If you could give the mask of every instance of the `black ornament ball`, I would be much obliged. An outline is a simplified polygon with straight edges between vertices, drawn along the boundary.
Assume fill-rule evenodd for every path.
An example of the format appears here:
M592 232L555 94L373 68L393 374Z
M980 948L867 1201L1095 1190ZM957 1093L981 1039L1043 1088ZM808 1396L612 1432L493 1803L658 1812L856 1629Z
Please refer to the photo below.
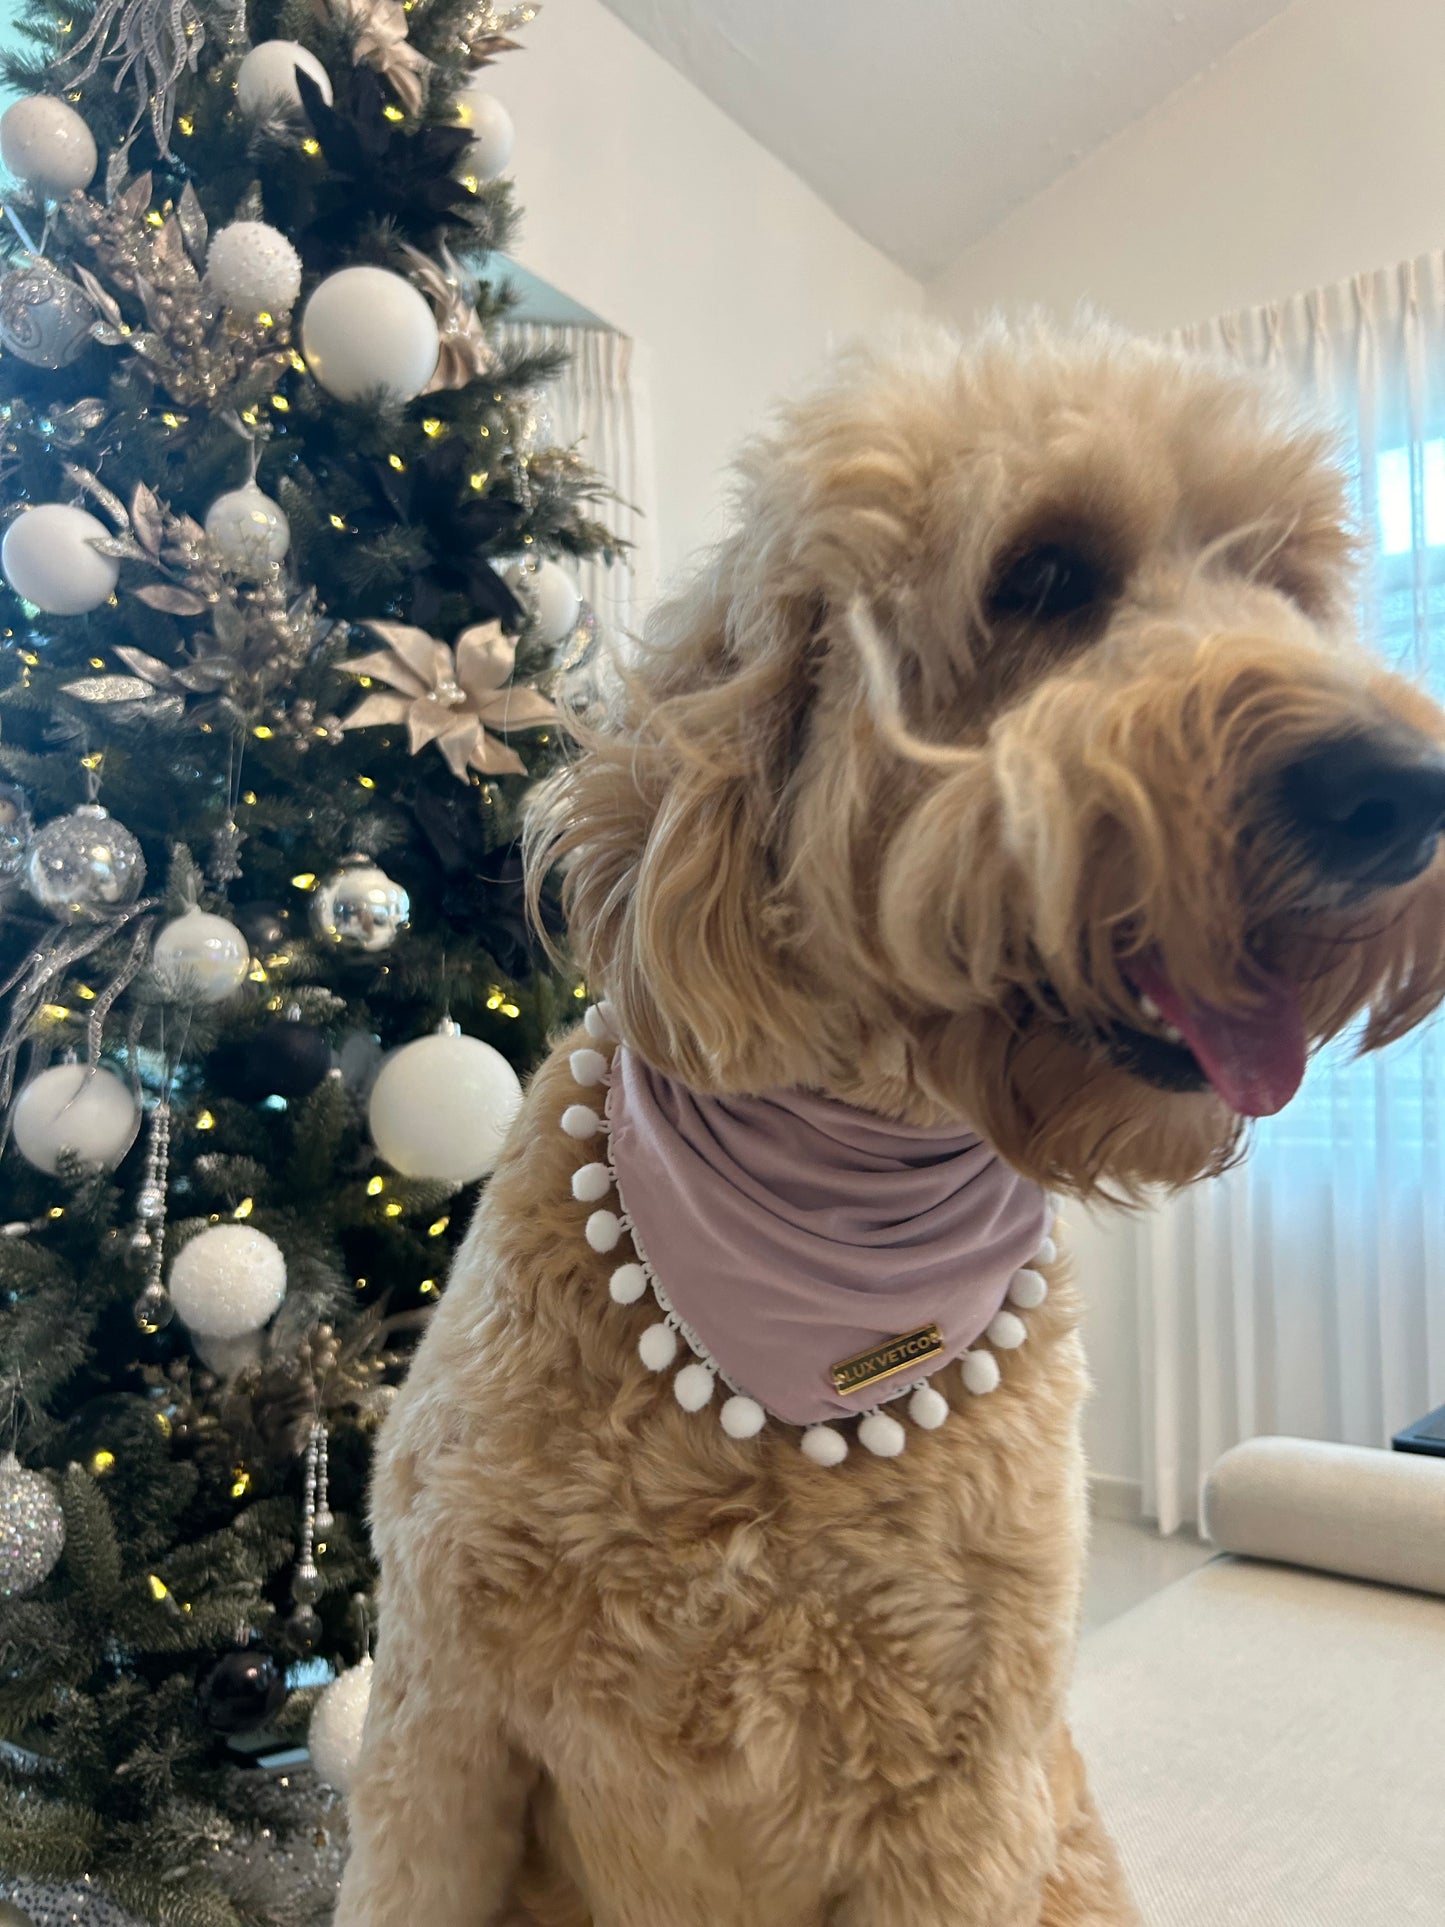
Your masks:
M272 1094L292 1100L309 1094L324 1078L331 1065L331 1046L322 1032L307 1023L282 1019L268 1023L249 1036L222 1044L208 1061L208 1075L218 1090L242 1103L255 1103Z
M224 1655L201 1679L197 1694L202 1718L210 1729L226 1736L254 1731L278 1712L288 1696L284 1673L276 1657L257 1644Z
M259 899L239 906L230 913L231 919L241 930L254 954L278 950L289 936L289 912L285 904L272 900Z

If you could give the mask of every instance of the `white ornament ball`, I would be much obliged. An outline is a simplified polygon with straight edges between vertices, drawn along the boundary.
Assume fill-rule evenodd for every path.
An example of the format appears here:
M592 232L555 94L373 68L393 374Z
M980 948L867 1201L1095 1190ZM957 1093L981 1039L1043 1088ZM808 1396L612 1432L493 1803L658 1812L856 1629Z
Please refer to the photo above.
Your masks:
M679 1371L674 1381L674 1395L678 1403L686 1412L700 1412L712 1399L715 1386L714 1374L704 1365L692 1362Z
M263 1345L260 1333L249 1332L233 1338L216 1337L192 1331L190 1335L192 1348L203 1364L222 1380L230 1380L242 1371L259 1364L263 1355Z
M58 1562L65 1545L64 1515L52 1488L43 1477L22 1467L13 1450L0 1459L0 1598L25 1595L46 1578Z
M118 559L99 553L92 545L97 539L110 539L113 532L89 512L70 504L48 503L29 508L12 521L0 546L0 568L13 591L49 615L85 614L103 605L115 590L119 574Z
M863 1418L858 1427L859 1441L869 1453L882 1458L895 1458L903 1453L906 1443L906 1435L902 1424L887 1413L875 1412Z
M942 1426L949 1415L949 1408L946 1400L936 1388L929 1384L915 1389L909 1401L909 1415L913 1422L923 1430L934 1430Z
M562 643L575 629L581 610L580 592L566 571L555 561L545 559L538 563L526 561L515 563L505 572L505 578L527 612L529 622L539 641L550 647Z
M205 532L225 568L240 577L252 581L263 579L285 557L290 545L290 522L280 506L252 481L215 499L205 517Z
M308 1736L311 1764L320 1779L339 1793L347 1793L360 1755L365 1720L372 1686L373 1662L369 1657L342 1673L321 1693L313 1709Z
M500 101L487 90L484 77L478 74L457 94L457 121L472 133L472 141L463 154L460 172L481 181L489 181L501 175L511 160L515 143L515 128L510 116Z
M521 1085L509 1062L489 1045L451 1026L399 1048L383 1065L371 1093L368 1116L372 1138L380 1155L403 1176L463 1184L471 1182L493 1169L521 1103Z
M251 317L266 313L274 317L289 314L299 296L302 280L302 263L298 252L284 234L266 222L243 220L229 223L212 236L207 253L207 283L227 307Z
M249 944L240 930L221 916L193 908L163 927L155 939L152 955L153 973L167 996L205 1005L220 1002L240 987L250 968Z
M719 1416L726 1435L738 1441L755 1437L766 1421L766 1412L760 1403L744 1395L733 1395L724 1402Z
M379 393L391 402L406 402L421 393L435 372L441 340L431 307L417 289L400 275L370 265L342 269L325 278L311 294L301 314L300 336L303 355L319 385L340 400L360 401Z
M48 95L34 95L14 102L0 117L0 157L8 171L42 198L59 199L87 186L95 173L98 157L95 139L83 118L66 102Z
M1001 1372L997 1359L985 1349L966 1353L961 1362L961 1374L968 1392L983 1397L997 1389L1001 1380Z
M835 1466L843 1462L848 1453L847 1440L837 1428L822 1423L807 1428L802 1435L801 1450L812 1462L821 1466Z
M120 1077L103 1066L92 1071L82 1063L53 1065L28 1081L16 1097L12 1113L12 1128L16 1147L31 1166L52 1175L58 1171L62 1153L69 1151L88 1164L114 1170L133 1143L140 1116L130 1089Z
M987 1336L991 1344L999 1350L1012 1350L1021 1347L1027 1339L1027 1327L1013 1312L1000 1311L990 1322L987 1328Z
M276 1312L285 1296L287 1279L284 1255L278 1245L263 1232L246 1224L223 1224L206 1229L184 1246L172 1264L169 1287L175 1312L191 1330L208 1339L235 1339L261 1330Z
M317 86L328 106L334 98L329 76L319 59L296 41L278 39L260 43L244 56L237 73L236 83L239 106L248 114L258 114L300 107L301 98L295 75L298 66Z

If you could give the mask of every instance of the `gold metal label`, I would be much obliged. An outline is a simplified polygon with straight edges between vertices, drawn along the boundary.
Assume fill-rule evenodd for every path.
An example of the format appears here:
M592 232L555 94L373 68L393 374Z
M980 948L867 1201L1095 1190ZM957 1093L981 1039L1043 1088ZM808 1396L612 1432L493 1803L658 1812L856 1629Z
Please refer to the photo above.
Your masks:
M941 1355L944 1349L943 1337L936 1324L929 1324L906 1334L886 1340L831 1367L830 1374L834 1388L841 1395L852 1394L898 1374L907 1371Z

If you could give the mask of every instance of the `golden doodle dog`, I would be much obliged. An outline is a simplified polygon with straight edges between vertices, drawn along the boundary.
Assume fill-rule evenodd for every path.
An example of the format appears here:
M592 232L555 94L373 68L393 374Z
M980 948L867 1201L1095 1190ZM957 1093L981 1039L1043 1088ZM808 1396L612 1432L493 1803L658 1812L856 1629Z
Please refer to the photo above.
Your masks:
M383 1574L382 1630L337 1927L1118 1927L1136 1918L1064 1723L1086 1528L1077 1301L1049 1231L1051 1197L1131 1196L1217 1174L1239 1151L1247 1120L1289 1100L1313 1046L1362 1018L1366 1049L1400 1037L1445 993L1445 715L1356 642L1347 490L1326 438L1243 375L1093 329L1062 339L1040 328L960 345L933 333L852 360L744 456L735 531L689 589L659 609L623 692L535 805L533 870L565 864L574 945L601 1003L539 1070L383 1439L373 1515Z

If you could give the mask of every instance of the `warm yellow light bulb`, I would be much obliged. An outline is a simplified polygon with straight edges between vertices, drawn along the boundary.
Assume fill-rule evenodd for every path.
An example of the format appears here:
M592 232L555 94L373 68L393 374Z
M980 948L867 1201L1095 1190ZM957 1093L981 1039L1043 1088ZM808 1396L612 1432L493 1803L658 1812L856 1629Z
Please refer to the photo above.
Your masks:
M428 1228L428 1235L434 1237L442 1235L447 1229L449 1224L449 1216L442 1216L433 1222Z

